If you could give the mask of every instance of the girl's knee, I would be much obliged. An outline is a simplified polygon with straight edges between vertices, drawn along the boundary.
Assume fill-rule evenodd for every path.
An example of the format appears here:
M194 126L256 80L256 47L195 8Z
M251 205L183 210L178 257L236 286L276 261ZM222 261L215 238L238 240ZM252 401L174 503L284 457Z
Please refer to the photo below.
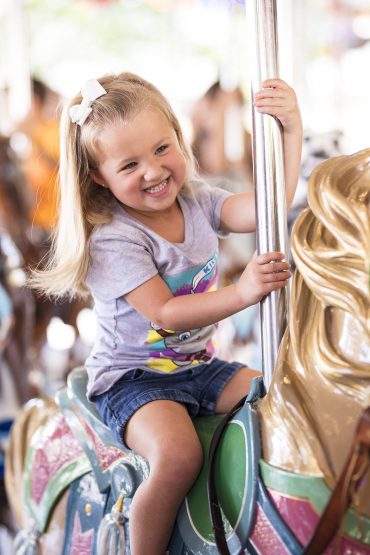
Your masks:
M174 443L166 449L161 449L155 458L153 467L150 468L154 470L154 467L166 475L167 480L172 479L176 481L180 479L187 481L194 481L202 468L203 460L203 452L199 440L186 443L180 441L178 443Z
M176 458L183 471L187 471L188 473L197 475L201 469L203 464L203 451L199 440L196 444L191 447L184 445L179 451L175 457Z

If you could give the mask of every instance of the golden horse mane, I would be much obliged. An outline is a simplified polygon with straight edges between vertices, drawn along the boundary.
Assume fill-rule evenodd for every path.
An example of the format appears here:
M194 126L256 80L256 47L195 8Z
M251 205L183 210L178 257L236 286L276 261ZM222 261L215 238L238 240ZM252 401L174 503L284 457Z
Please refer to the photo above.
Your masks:
M370 148L354 154L329 159L318 166L309 179L308 208L301 213L293 229L291 243L296 269L292 285L289 325L282 342L271 387L266 397L260 405L264 458L272 464L295 472L313 475L323 475L329 484L333 485L344 461L358 417L364 405L370 404L370 288L369 279L370 257Z

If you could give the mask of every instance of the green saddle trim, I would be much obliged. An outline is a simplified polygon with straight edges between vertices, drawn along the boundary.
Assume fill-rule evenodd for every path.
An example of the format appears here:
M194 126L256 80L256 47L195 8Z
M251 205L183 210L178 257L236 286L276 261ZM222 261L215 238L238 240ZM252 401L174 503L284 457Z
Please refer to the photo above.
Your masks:
M245 455L246 449L244 429L238 422L229 422L227 431L221 441L219 451L216 458L216 476L229 476L227 487L224 480L219 480L219 498L224 511L229 518L225 522L226 532L229 536L235 527L243 505L246 477L246 464ZM207 541L214 543L214 535L209 512L207 486L209 446L214 432L222 417L197 418L194 422L204 453L204 464L195 484L189 493L186 501L193 524L201 536Z
M207 493L207 483L208 461L209 446L214 432L222 417L215 416L213 417L199 417L194 420L194 424L202 447L204 460L201 471L196 481L187 496L186 502L192 521L198 532L204 539L213 542L213 538L212 527L208 508Z
M258 462L261 456L258 417L253 403L263 396L264 390L262 378L256 378L252 383L250 393L242 406L228 415L195 418L194 423L203 449L204 463L199 476L180 509L177 520L177 528L188 552L206 555L218 555L208 503L209 459L210 446L216 429L222 425L223 431L218 441L214 457L214 475L217 488L217 500L219 504L228 546L231 555L239 554L241 549L246 544L255 515L258 480Z
M260 459L260 470L263 481L266 487L288 496L298 498L306 498L319 515L323 512L331 494L331 491L326 484L323 478L319 477L300 475L273 466ZM345 516L343 528L343 532L347 535L370 546L370 519L365 516L356 514L353 509L349 509Z

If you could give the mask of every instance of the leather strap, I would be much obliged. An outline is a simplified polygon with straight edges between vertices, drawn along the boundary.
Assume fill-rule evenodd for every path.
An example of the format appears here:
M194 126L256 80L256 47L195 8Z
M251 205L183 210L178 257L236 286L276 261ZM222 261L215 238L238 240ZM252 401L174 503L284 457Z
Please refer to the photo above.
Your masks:
M364 410L359 420L351 450L338 482L318 523L308 546L303 550L302 555L315 555L323 553L340 528L345 513L352 501L370 464L370 406ZM216 490L215 477L215 454L222 435L228 422L232 417L243 405L247 398L242 398L222 419L214 434L210 445L209 456L208 485L208 493L209 505L216 544L220 555L230 555L227 543L220 507Z

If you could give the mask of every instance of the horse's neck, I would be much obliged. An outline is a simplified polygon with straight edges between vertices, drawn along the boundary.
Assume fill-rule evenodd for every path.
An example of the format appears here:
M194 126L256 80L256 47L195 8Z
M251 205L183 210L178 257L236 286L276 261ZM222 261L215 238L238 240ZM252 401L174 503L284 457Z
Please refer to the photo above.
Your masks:
M338 399L337 393L323 384L320 391L319 384L312 388L309 396L303 397L301 393L283 372L278 372L267 396L260 404L260 410L264 457L267 461L276 466L300 473L319 476L323 475L329 484L333 484L341 469L354 433L356 423L361 413L361 408L349 398Z
M270 390L259 406L264 460L273 466L299 474L311 476L322 476L332 490L348 457L349 449L352 444L357 423L362 411L362 407L355 396L345 395L330 382L324 378L322 374L316 373L314 378L306 373L297 371L295 358L291 347L289 334L286 334L281 350L286 354L279 360ZM367 495L363 495L361 511L370 516L370 480L368 480Z
M271 387L266 397L260 404L260 411L264 459L272 465L301 474L323 476L329 487L333 488L346 461L363 408L369 403L370 365L370 335L369 256L370 234L369 218L370 200L370 149L352 155L340 157L321 164L312 174L309 184L309 207L301 213L295 224L291 239L291 247L297 270L292 281L290 305L289 326L280 349ZM365 482L360 509L370 516L370 481Z

